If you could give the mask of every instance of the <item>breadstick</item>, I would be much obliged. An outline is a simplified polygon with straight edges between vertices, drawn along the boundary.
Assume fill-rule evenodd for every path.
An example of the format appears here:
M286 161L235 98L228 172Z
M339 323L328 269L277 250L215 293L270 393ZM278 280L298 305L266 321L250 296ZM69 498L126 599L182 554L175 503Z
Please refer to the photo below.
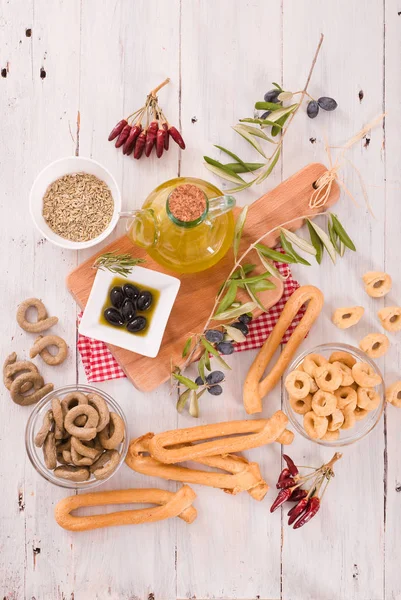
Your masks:
M211 472L174 465L166 465L150 456L145 456L149 451L149 441L155 436L151 432L139 438L131 441L126 459L127 465L136 472L169 480L181 481L187 483L198 484L221 489L230 494L236 494L243 491L248 491L255 499L262 500L268 490L268 486L261 476L257 463L250 463L244 458L235 455L215 456L200 458L195 462L226 471L231 474Z
M314 286L302 286L295 291L287 302L275 326L259 352L250 368L244 384L243 397L245 409L248 414L254 414L262 411L262 398L275 387L296 350L311 328L321 311L324 299L322 292ZM304 315L289 339L276 363L265 378L261 379L268 365L281 342L283 336L300 309L307 302L309 302Z
M55 519L62 528L72 531L85 531L109 526L150 523L177 516L191 524L197 516L197 510L191 506L197 494L188 486L184 485L181 489L174 493L168 491L153 488L147 489L131 489L100 492L69 496L58 502L55 508ZM76 509L87 506L101 506L117 504L130 504L130 503L153 504L160 505L156 507L122 511L88 516L74 516L70 513Z
M154 436L149 442L149 451L151 455L162 463L169 464L202 458L209 456L232 453L258 447L275 441L283 432L288 422L287 416L281 411L277 411L270 419L247 420L226 422L169 431ZM185 445L196 441L213 439L190 447ZM171 448L171 446L183 445L184 447Z

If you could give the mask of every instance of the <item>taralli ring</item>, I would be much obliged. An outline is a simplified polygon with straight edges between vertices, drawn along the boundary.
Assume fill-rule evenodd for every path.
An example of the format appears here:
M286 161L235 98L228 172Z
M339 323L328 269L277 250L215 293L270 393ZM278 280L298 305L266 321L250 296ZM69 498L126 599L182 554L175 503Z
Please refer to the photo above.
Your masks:
M89 405L94 407L97 411L99 415L99 422L97 428L97 432L102 431L110 421L110 413L106 402L99 394L93 393L89 393L87 397Z
M34 363L27 361L16 361L17 356L14 352L6 358L3 368L3 381L5 386L9 391L11 388L11 386L14 380L20 375L27 372L34 373L38 373L38 369ZM28 380L21 390L22 394L28 391L34 386Z
M117 413L111 412L109 416L110 420L108 424L103 430L99 432L99 440L102 446L107 450L112 450L116 448L124 439L125 431L124 423L120 416Z
M358 323L362 317L364 313L364 308L360 306L350 307L340 308L336 309L332 316L332 321L334 325L341 329L346 329Z
M333 392L340 387L342 382L343 376L341 369L333 363L329 363L317 368L315 371L315 380L317 384L321 390L329 392Z
M396 332L401 330L401 307L395 306L387 307L379 311L378 312L378 316L382 325L384 329L390 332Z
M30 298L21 303L18 308L16 317L17 321L21 328L30 333L40 333L55 325L58 321L58 317L49 317L46 309L43 303L38 298ZM26 316L27 310L32 307L36 308L37 312L37 322L32 322L27 320Z
M315 439L321 439L326 434L328 427L328 421L327 417L318 416L312 410L304 415L303 425L306 432L310 438Z
M120 453L116 450L109 450L100 457L102 460L102 464L95 466L98 461L95 463L93 463L91 471L96 479L100 479L99 480L107 478L110 474L114 472L118 465L120 460Z
M70 439L71 446L77 453L83 457L87 457L95 461L99 456L102 452L102 448L97 440L96 440L95 444L91 439L89 442L85 443L81 440L77 438L72 436Z
M401 381L396 381L396 382L389 386L386 390L386 400L390 403L396 407L401 408Z
M310 375L310 377L314 378L316 369L327 364L328 362L326 358L319 354L311 353L304 359L303 364L304 371Z
M285 387L287 391L292 398L301 399L306 397L310 392L311 379L308 374L302 371L298 371L294 370L288 374L285 380Z
M45 464L48 469L55 469L57 465L57 454L55 441L55 437L53 432L49 432L44 442L43 447L43 452L44 460Z
M306 336L322 310L324 298L320 290L313 286L301 286L291 295L271 333L260 350L250 368L245 381L243 391L243 398L245 409L248 414L254 414L262 411L262 400L277 384L301 342ZM303 317L292 333L279 358L268 374L263 378L264 373L280 343L284 334L301 308L305 303L308 303Z
M39 448L43 446L45 440L53 425L53 415L51 410L48 410L45 414L42 426L36 435L34 440L35 446Z
M99 420L99 416L96 410L92 407L88 405L82 404L70 409L65 416L64 422L64 426L67 432L78 439L89 440L93 439L97 434L96 428ZM75 424L76 418L83 415L88 418L83 426L79 426Z
M341 424L341 429L349 429L354 427L356 419L355 415L355 411L356 407L353 403L348 405L344 408L343 412L344 416L344 421L342 425Z
M336 431L341 428L342 425L344 421L344 415L341 409L335 409L332 413L332 414L328 416L328 431L331 432Z
M67 480L75 482L82 482L88 480L90 476L90 472L88 468L84 467L80 467L69 465L55 467L53 472L56 477Z
M384 272L367 272L362 278L364 282L365 288L366 293L370 296L376 298L382 297L386 295L391 289L392 285L392 280L390 276Z
M42 398L54 389L54 385L50 383L45 385L43 378L39 373L32 372L28 372L17 377L13 382L10 389L10 394L13 401L21 406L26 406L37 403ZM28 381L31 385L29 389L34 389L28 394L23 395L22 390Z
M55 366L64 362L68 353L68 347L65 341L61 337L54 335L47 335L45 336L39 336L30 350L30 357L33 358L39 354L43 361L50 366ZM47 348L54 345L58 350L56 355L51 354Z
M55 435L56 439L62 439L65 437L64 422L64 416L62 410L60 401L57 397L53 397L51 401L51 406L54 422L55 420Z
M357 362L352 368L352 375L354 380L357 384L362 387L374 387L382 382L381 376L377 373L374 370L369 364L362 362Z
M388 351L390 343L388 338L385 334L377 333L373 333L366 336L359 342L359 346L369 357L373 358L377 358L383 356Z
M298 414L304 415L305 414L311 410L312 400L312 394L310 394L306 397L301 399L294 398L290 396L289 397L289 401L291 406L294 411Z
M350 353L343 351L334 351L330 356L329 361L330 363L339 362L340 362L352 369L353 365L357 362L355 358Z
M353 387L347 386L349 387L341 387L333 393L337 399L337 408L342 410L350 404L354 404L354 408L357 404L357 391L352 388Z
M379 406L380 402L380 397L379 393L374 390L375 389L369 388L359 387L357 393L357 406L368 411L374 410Z
M327 430L326 434L320 439L330 441L335 441L339 438L340 434L340 433L339 429L335 430Z
M65 416L70 409L76 406L84 404L88 404L88 399L86 395L80 392L76 391L77 392L72 392L66 395L61 402L61 406L64 416ZM86 417L83 415L76 419L75 424L79 426L84 425L86 421Z
M351 368L344 363L339 361L334 361L332 364L338 367L342 373L342 377L341 386L349 386L353 384L354 380L352 376L352 372Z
M318 390L313 396L312 401L312 409L316 415L321 416L328 416L332 414L335 410L337 405L337 399L335 395L331 393L322 390Z
M365 418L368 415L369 411L358 406L354 409L354 414L356 421L361 420Z

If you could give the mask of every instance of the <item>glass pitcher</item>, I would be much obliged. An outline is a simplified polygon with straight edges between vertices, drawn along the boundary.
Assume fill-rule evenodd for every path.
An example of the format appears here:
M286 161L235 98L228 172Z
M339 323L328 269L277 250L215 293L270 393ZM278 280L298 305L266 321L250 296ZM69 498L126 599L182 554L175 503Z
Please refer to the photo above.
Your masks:
M126 232L131 241L145 249L154 260L168 269L181 273L190 273L202 271L211 267L221 260L232 244L235 224L232 210L235 205L235 199L231 196L222 194L219 189L207 182L200 179L183 177L170 180L157 187L148 197L140 210L120 214L128 218Z

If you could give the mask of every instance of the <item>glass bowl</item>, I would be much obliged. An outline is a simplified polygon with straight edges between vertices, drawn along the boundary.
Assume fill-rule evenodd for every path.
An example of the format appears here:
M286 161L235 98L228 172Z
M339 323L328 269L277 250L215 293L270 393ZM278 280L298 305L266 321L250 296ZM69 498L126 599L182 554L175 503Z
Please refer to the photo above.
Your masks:
M60 487L72 489L91 489L109 480L118 470L125 459L127 452L129 439L127 421L123 411L114 399L102 390L100 390L92 386L79 384L77 385L70 385L61 387L47 394L34 408L28 420L25 433L25 443L28 456L35 470L49 482ZM118 414L124 422L125 432L125 437L123 441L117 449L120 453L120 460L115 470L103 479L96 479L91 476L89 480L82 482L74 482L56 477L51 470L45 466L42 449L35 446L34 439L42 424L45 413L51 408L51 400L55 397L61 398L68 393L77 391L84 393L98 393L107 403L110 410Z
M310 438L303 426L303 415L297 414L291 406L287 390L284 391L284 410L295 430L307 439L322 445L332 447L338 447L352 444L369 434L378 423L382 415L385 403L385 393L382 374L376 363L360 350L350 345L338 343L330 343L317 346L302 353L291 363L284 374L284 381L290 372L296 370L298 366L302 363L306 356L313 353L322 354L327 360L333 351L343 351L350 354L359 362L366 362L381 377L382 381L375 389L380 395L380 402L377 408L369 413L364 419L357 420L355 426L349 429L340 429L340 437L333 441Z

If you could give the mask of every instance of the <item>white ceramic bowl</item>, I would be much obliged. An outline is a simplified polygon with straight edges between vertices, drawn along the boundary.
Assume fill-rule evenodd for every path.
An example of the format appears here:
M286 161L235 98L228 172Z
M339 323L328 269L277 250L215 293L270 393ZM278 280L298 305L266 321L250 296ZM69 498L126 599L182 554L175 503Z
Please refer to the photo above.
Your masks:
M37 228L44 237L56 245L67 249L78 250L91 247L101 242L113 231L118 221L121 208L121 194L115 179L111 173L99 163L89 158L79 157L66 157L53 162L43 169L36 178L31 189L29 199L30 212L34 223ZM111 221L105 230L98 236L92 240L81 242L72 241L62 237L55 233L47 224L42 215L43 199L45 193L49 185L62 176L82 172L94 175L106 183L110 190L114 201L114 210Z
M140 267L134 267L128 277L124 279L124 283L135 283L142 291L151 288L159 291L160 295L151 318L148 331L145 336L136 335L127 331L124 327L114 327L102 324L100 320L107 297L108 291L114 278L119 276L107 270L98 270L80 323L79 331L82 335L129 350L138 354L152 358L156 357L159 351L162 340L169 316L180 286L180 280L176 278L157 271ZM107 305L112 306L111 302Z

